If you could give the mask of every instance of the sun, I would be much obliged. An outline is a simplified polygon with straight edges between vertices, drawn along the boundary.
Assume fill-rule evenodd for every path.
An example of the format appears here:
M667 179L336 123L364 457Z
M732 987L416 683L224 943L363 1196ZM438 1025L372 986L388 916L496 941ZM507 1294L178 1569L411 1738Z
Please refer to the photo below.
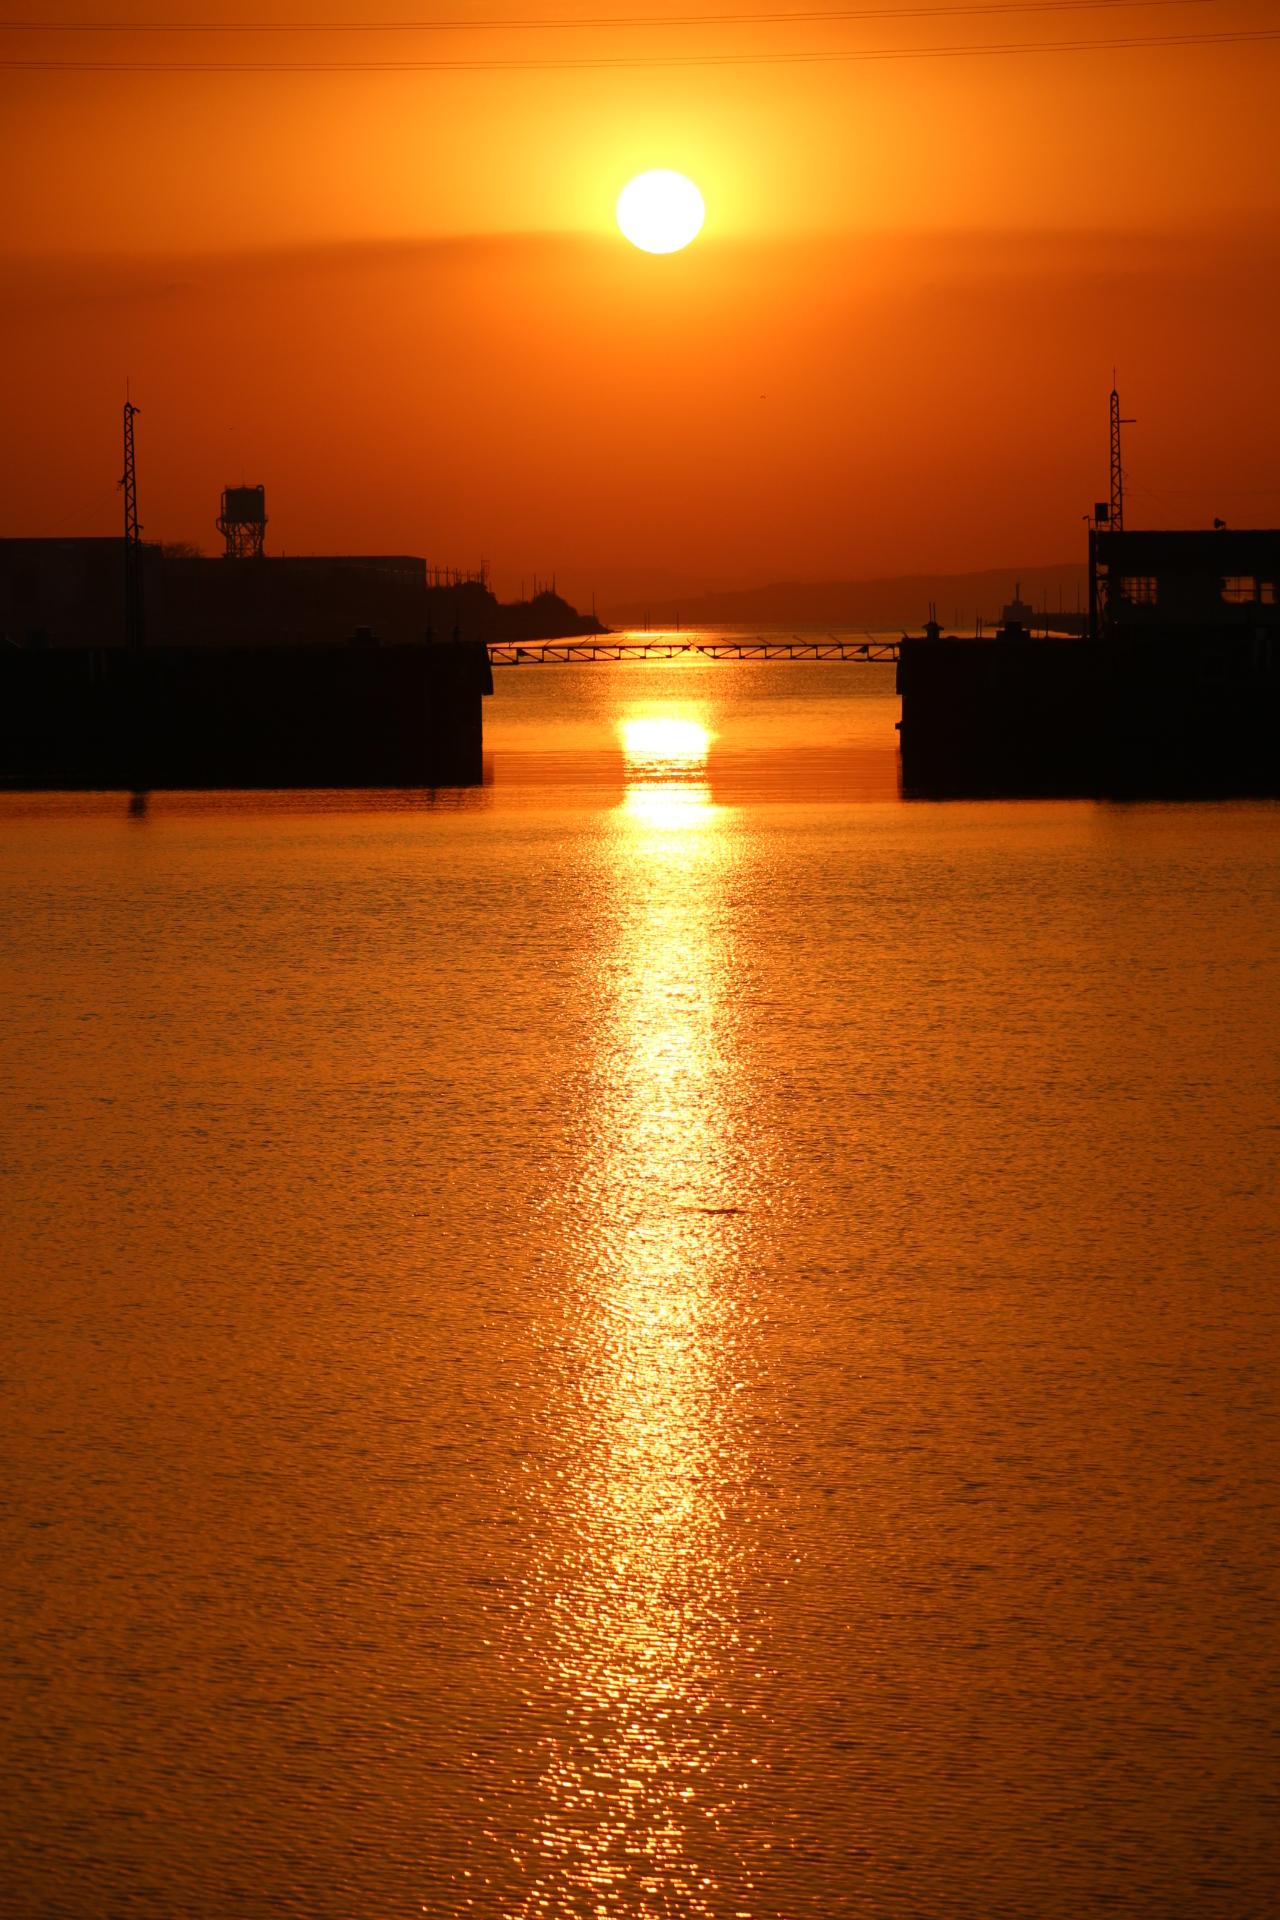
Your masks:
M705 222L705 205L698 187L685 176L672 170L656 169L637 175L621 190L616 207L616 219L621 232L636 247L649 253L664 254L684 249L697 235Z

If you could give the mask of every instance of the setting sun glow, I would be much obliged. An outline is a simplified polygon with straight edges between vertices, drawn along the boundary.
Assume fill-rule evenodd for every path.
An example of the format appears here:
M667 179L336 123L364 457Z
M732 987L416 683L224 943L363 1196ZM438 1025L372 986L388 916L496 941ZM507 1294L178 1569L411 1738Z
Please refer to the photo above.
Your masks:
M698 187L682 173L657 168L634 177L621 191L616 206L617 223L624 236L641 250L663 255L683 249L697 236L705 220L705 205Z

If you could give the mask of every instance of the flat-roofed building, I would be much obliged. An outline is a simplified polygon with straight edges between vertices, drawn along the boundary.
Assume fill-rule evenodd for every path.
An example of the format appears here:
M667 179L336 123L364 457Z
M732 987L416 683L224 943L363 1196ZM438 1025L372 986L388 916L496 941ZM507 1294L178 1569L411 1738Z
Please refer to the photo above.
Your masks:
M423 643L431 622L426 561L417 556L268 556L250 562L166 553L148 542L142 548L146 643L150 646L240 646L346 644L357 629L366 629L386 644ZM125 542L121 538L0 539L0 644L59 649L125 646Z
M1217 529L1188 531L1140 530L1117 532L1097 528L1090 535L1090 603L1094 630L1101 638L1232 638L1280 633L1280 530Z
M124 645L125 541L121 538L66 538L0 539L0 643L34 648ZM159 548L144 548L144 566L150 585L159 559Z

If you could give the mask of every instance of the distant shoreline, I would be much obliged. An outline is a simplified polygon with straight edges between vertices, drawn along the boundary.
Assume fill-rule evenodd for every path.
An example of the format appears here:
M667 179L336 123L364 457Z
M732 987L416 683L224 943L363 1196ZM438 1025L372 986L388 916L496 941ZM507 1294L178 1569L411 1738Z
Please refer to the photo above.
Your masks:
M1087 569L1081 561L1042 566L990 568L966 573L926 573L821 582L783 581L750 588L718 589L685 595L664 594L648 600L631 592L609 607L612 626L699 627L719 625L885 631L919 627L933 603L944 626L971 632L979 619L988 624L998 620L1002 606L1013 598L1016 583L1020 582L1022 597L1040 612L1074 612L1087 606Z

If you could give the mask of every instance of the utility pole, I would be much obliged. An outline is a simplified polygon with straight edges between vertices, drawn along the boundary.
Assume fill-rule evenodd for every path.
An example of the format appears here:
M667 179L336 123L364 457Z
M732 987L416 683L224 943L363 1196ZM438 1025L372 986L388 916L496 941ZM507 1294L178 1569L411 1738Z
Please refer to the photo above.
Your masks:
M1115 374L1113 369L1113 387L1110 394L1110 497L1108 531L1124 532L1124 480L1121 450L1121 429L1123 425L1137 423L1132 418L1121 418L1119 397L1115 384Z
M144 621L141 529L138 517L134 417L140 410L127 398L123 410L124 470L121 483L124 495L125 585L125 621L126 643L131 650L142 648L144 637Z

